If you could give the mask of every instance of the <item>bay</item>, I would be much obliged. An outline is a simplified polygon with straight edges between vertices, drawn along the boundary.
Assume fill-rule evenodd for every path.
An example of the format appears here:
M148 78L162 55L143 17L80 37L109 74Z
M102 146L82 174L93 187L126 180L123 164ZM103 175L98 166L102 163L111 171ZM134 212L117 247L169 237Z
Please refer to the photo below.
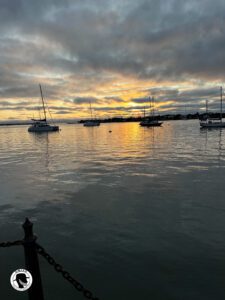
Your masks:
M142 128L136 123L124 123L102 124L97 128L88 128L78 124L74 125L62 124L60 132L45 134L28 134L26 126L0 127L0 241L15 240L24 237L21 225L27 216L34 224L34 230L38 237L38 242L82 284L100 299L116 300L134 299L199 300L224 299L225 259L224 251L225 245L225 130L201 130L197 120L164 122L162 128ZM3 299L27 299L27 294L14 291L9 282L10 274L17 268L25 267L22 247L0 248L0 275ZM66 299L83 299L83 296L72 287L40 256L40 262L45 298L57 300Z

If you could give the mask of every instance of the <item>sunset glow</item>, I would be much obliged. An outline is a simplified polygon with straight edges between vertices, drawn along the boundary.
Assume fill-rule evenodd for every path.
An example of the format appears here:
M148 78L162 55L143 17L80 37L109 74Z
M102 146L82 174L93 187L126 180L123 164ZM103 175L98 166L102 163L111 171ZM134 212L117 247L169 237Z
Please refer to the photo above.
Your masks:
M225 7L224 1L217 0L213 5L210 1L167 1L165 6L165 1L118 1L69 1L65 3L58 1L17 1L1 3L0 56L1 71L0 102L0 120L15 119L27 120L38 114L39 99L40 99L38 84L42 84L44 96L54 118L58 119L85 118L89 117L89 103L91 102L95 116L101 118L117 116L138 116L143 114L144 106L148 107L148 98L154 96L156 109L160 114L170 113L199 112L204 109L205 100L209 100L209 106L213 111L218 108L219 86L224 84L224 72L223 68L225 55L224 34L225 19L222 13Z

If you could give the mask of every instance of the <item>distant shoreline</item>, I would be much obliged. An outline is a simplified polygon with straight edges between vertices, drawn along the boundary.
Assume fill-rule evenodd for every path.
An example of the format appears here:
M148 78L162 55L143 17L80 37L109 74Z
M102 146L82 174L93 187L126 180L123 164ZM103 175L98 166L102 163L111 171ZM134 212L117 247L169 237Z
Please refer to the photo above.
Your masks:
M31 125L31 123L0 123L0 126L11 126L16 125L14 126L21 125L19 126L24 125Z
M126 118L118 117L103 119L96 119L96 121L98 121L101 123L109 123L132 122L140 122L145 119L152 118L155 120L163 121L178 120L183 120L200 119L206 115L206 113L200 113L202 114L196 113L192 113L194 114L177 114L173 115L169 114L165 115L157 115L153 117L149 116L143 117L128 117ZM208 113L207 115L211 117L220 117L220 113ZM88 120L81 120L77 122L82 124L86 121L90 121ZM225 112L223 115L223 119L225 116Z
M184 120L200 119L206 115L206 113L195 113L191 114L178 114L170 115L172 114L162 115L158 115L154 116L155 121L156 120L163 121ZM133 122L140 122L145 119L147 118L151 118L151 116L146 116L145 118L143 117L129 117L125 118L121 117L117 117L101 119L97 119L95 120L101 123L112 123ZM27 121L18 121L16 122L0 122L0 126L16 126L27 125L27 126L32 124L32 122ZM87 119L83 120L73 120L75 121L69 120L54 120L54 123L78 124L82 124L86 121L90 121ZM220 117L220 113L207 113L208 116L213 118ZM225 118L225 113L223 113L221 117Z

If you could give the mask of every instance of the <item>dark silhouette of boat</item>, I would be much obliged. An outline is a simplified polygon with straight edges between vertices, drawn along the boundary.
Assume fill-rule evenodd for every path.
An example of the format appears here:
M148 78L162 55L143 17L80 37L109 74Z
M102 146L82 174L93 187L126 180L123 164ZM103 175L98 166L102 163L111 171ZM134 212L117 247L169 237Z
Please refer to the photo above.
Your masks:
M222 115L222 103L223 99L222 94L223 96L223 90L221 86L220 89L220 98L221 96L220 103L220 116L215 118L214 116L214 118L207 116L208 112L208 106L206 101L206 117L200 120L200 124L201 128L225 128L225 122L223 122Z
M97 120L93 119L93 115L92 110L91 102L89 102L90 106L90 108L91 120L88 120L84 121L84 122L83 126L90 127L96 126L100 126L100 122Z
M145 107L144 110L144 118L140 123L139 122L140 126L149 127L160 127L163 123L164 122L160 122L155 116L154 102L154 98L153 96L151 100L149 96L149 104L151 113L150 116L146 117L145 116Z
M42 102L42 106L44 114L44 118L36 119L32 119L33 123L28 129L29 132L48 132L59 131L59 126L49 124L47 121L46 113L46 109L44 101L43 96L41 85L39 85L40 89L41 96Z

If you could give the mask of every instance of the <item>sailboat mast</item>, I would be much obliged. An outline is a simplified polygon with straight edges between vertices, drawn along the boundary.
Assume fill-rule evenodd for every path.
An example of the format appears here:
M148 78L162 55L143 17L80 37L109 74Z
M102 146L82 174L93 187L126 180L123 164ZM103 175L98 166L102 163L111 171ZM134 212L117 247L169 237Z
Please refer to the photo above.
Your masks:
M206 100L206 114L208 114L208 100Z
M154 99L154 97L152 97L152 111L153 119L155 114L154 108L155 104Z
M90 109L91 115L91 119L93 119L92 109L91 102L90 100L89 104L90 102Z
M149 103L150 115L152 114L152 110L151 97L149 97Z
M221 99L220 112L220 117L222 123L222 95L223 91L222 90L222 86L220 87L221 95Z
M42 89L40 84L39 84L41 96L43 108L45 119L46 122L46 111L44 102L43 97Z

